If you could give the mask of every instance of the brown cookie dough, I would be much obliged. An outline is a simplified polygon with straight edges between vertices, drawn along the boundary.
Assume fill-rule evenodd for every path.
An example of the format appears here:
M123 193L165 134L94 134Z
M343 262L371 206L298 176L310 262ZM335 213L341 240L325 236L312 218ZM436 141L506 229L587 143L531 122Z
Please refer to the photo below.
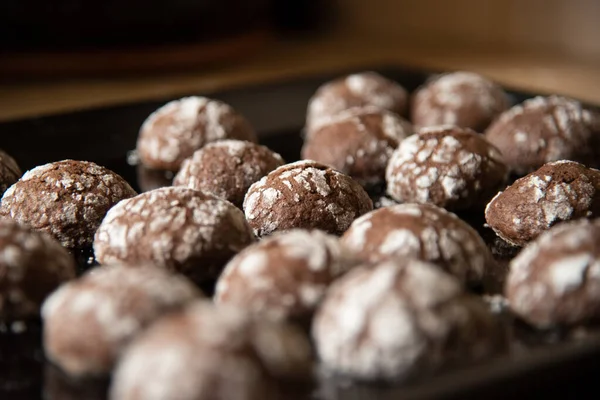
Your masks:
M470 128L481 133L494 119L509 107L509 100L503 89L498 85L480 75L463 71L443 74L435 76L429 80L413 94L411 101L411 119L415 126L422 127L441 125L453 125L465 128Z
M235 140L222 140L205 146L196 152L188 159L183 162L181 169L175 177L173 184L207 192L229 201L241 209L246 192L251 185L276 168L284 164L283 160L280 155L263 146L251 142Z
M288 325L267 320L253 320L244 311L224 306L216 307L208 302L198 301L189 306L183 311L166 316L151 327L147 333L134 342L119 364L115 372L110 394L111 400L158 400L169 399L190 400L237 399L252 400L270 400L290 398L278 383L302 382L306 380L311 366L311 354L309 342L304 334Z
M57 242L48 235L34 231L9 219L0 219L0 321L10 321L34 318L39 315L40 306L47 296L62 283L75 277L76 266L73 257Z
M333 283L315 317L312 333L320 359L328 370L360 380L382 380L395 381L429 373L442 368L484 359L503 349L504 341L497 323L480 300L463 292L460 284L453 278L432 265L418 260L407 260L402 263L386 262L367 268L356 268L340 279Z
M374 72L360 72L336 79L322 85L311 98L308 105L306 125L308 135L315 128L337 114L352 107L372 106L390 111L400 115L405 115L408 103L408 93L402 86Z
M570 161L558 161L549 163L532 173L518 180L504 191L499 193L490 202L486 208L485 215L487 223L502 239L516 246L523 246L554 225L560 222L580 218L592 218L600 216L600 171L586 167L581 164Z
M503 186L506 180L508 171L498 150L479 135L472 130L449 126L422 128L417 134L404 140L391 156L386 172L387 192L391 197L400 202L430 203L451 210L463 210L471 208L483 208L487 203Z
M331 282L351 268L355 264L349 253L340 243L338 238L319 231L292 230L269 237L246 249L232 259L217 282L215 300L219 304L234 305L254 313L277 319L293 319L302 322L309 320Z
M197 283L216 278L223 267L232 256L253 242L254 238L242 212L230 203L210 194L182 187L171 187L152 190L121 202L108 213L97 232L94 243L94 249L97 260L103 264L130 264L135 265L148 263L185 274Z
M15 160L8 154L0 149L0 196L2 196L7 189L16 182L18 181L22 174L21 170Z
M5 192L0 207L0 216L11 218L36 230L48 233L54 237L65 247L71 249L84 249L92 244L94 234L109 209L122 200L135 196L135 192L124 179L117 174L92 162L65 160L42 165L26 172L21 179Z
M110 372L115 362L129 342L147 326L161 315L181 307L195 298L201 295L192 283L184 278L150 266L139 266L135 268L125 268L121 266L102 266L94 269L78 279L62 286L47 299L42 308L44 323L44 348L47 357L69 374L76 376L91 375L103 375Z
M323 164L308 160L304 160L279 167L251 186L246 195L244 202L244 209L247 220L257 236L265 236L277 231L289 230L294 228L319 229L329 233L340 235L348 228L354 219L372 209L372 201L362 187L350 177Z
M379 262L390 257L399 258L415 258L435 264L456 277L461 283L476 287L480 287L495 268L490 252L485 243L474 229L455 215L433 205L421 204L403 204L379 209L365 215L355 221L341 239L342 243L361 259L370 262Z
M254 130L248 121L228 105L219 101L202 97L192 96L169 102L157 110L146 119L140 130L137 145L138 154L142 163L150 168L177 171L184 160L192 155L195 151L212 142L225 139L235 139L256 142L257 138Z
M600 225L599 221L580 220L559 225L542 234L525 248L511 263L506 289L506 294L512 311L529 323L539 328L546 328L563 325L576 325L600 319Z
M564 159L577 161L592 167L598 167L600 163L599 151L600 137L600 114L586 109L577 101L562 97L551 96L529 99L505 112L486 130L485 135L488 141L498 148L502 153L506 163L512 172L522 176L539 168L545 163Z
M386 165L393 151L401 141L413 133L411 124L392 112L373 107L351 108L342 112L317 128L308 136L302 149L302 158L314 160L329 165L353 178L365 187L376 185L384 182Z

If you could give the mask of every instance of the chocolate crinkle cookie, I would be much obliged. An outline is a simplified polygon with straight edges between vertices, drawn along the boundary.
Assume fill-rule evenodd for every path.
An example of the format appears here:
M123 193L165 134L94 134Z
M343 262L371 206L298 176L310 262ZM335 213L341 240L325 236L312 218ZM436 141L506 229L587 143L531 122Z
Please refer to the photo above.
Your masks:
M91 246L95 232L109 209L122 200L135 196L136 192L131 187L121 176L92 162L65 160L42 165L27 172L18 181L5 192L0 205L0 216L11 218L36 230L48 233L58 240L67 249L84 249Z
M254 313L277 319L291 319L301 322L309 320L331 282L354 266L355 262L348 252L340 243L338 238L319 231L293 230L273 235L247 248L239 254L227 265L216 286L215 301L220 304L234 305Z
M494 119L509 107L509 100L505 92L500 86L478 74L461 71L434 76L414 93L411 100L411 119L415 126L422 127L441 125L454 125L466 128L470 128L481 133Z
M377 262L391 258L414 258L433 263L454 276L462 283L477 288L488 285L486 281L496 266L484 241L474 229L455 215L433 205L419 204L403 204L379 209L365 215L355 221L341 239L342 243L358 257L368 262Z
M487 203L503 186L507 178L508 170L499 151L479 135L472 130L450 126L422 128L417 134L404 140L391 156L386 172L387 192L391 197L400 202L430 203L451 210L463 210L471 208L483 208Z
M589 322L597 322L600 318L600 221L581 220L561 224L542 234L525 248L511 263L506 288L506 294L512 311L529 323L539 328L548 328L558 326L572 326Z
M268 320L257 320L250 318L244 311L224 306L215 306L204 300L193 303L181 311L165 317L155 324L129 348L116 369L110 391L110 399L115 400L161 400L168 399L191 400L235 399L246 400L275 400L290 398L289 393L285 393L282 383L305 382L308 378L312 361L310 345L305 335L289 325Z
M505 161L512 172L521 176L533 171L548 162L566 159L580 162L592 167L598 167L600 163L599 151L600 139L600 113L586 109L577 101L562 97L551 96L549 97L537 97L527 100L505 112L485 131L485 137L502 152Z
M311 98L308 105L306 125L307 133L310 136L312 130L321 124L327 122L332 117L341 112L353 107L372 106L390 111L400 115L405 115L408 103L408 93L402 86L374 72L360 72L336 79L322 85Z
M317 128L308 136L302 149L302 158L314 160L329 165L353 178L366 187L380 184L384 182L387 163L393 151L401 141L413 133L411 124L392 112L374 107L351 108L342 112Z
M153 190L121 202L108 213L97 232L94 243L94 249L97 260L103 264L116 264L135 265L149 263L156 266L183 273L198 283L216 278L230 258L255 240L242 212L229 202L208 193L182 187L170 187Z
M251 186L246 195L244 202L244 209L247 220L257 236L265 236L276 232L295 228L312 229L319 229L332 234L340 235L349 227L353 220L372 209L372 202L365 190L355 181L348 176L323 164L309 160L304 160L279 167Z
M284 161L280 155L263 146L246 141L232 140L222 140L208 145L197 151L188 159L184 161L180 170L174 179L173 184L207 192L229 201L241 209L246 192L251 185L276 168L284 164Z
M140 130L137 145L138 155L142 163L150 168L177 171L184 160L192 156L195 151L212 142L225 139L235 139L256 142L257 138L254 129L247 120L228 105L216 100L194 96L172 101L166 104L157 110L146 119Z
M16 162L13 157L8 154L2 150L0 150L0 196L2 196L7 189L16 182L18 181L22 174L21 170Z
M139 266L135 268L127 268L120 266L103 266L94 269L76 280L62 286L47 299L43 306L42 312L44 321L44 348L47 357L70 375L76 376L108 374L119 356L131 340L153 321L163 314L177 309L201 295L193 283L184 278L150 266Z
M559 161L549 163L532 173L518 180L504 191L497 194L495 198L486 207L485 215L487 223L496 233L500 237L515 246L523 246L554 225L560 222L580 218L592 218L600 216L600 171L586 167L581 164L570 161Z
M0 321L14 321L25 320L38 317L41 305L47 296L62 283L75 277L76 266L73 257L57 242L46 234L34 231L9 219L0 219Z
M419 375L423 376L442 368L482 360L504 349L504 338L498 324L479 299L463 292L461 285L452 277L430 264L421 261L409 259L401 263L388 261L366 268L356 268L332 285L316 314L312 332L318 354L325 367L332 372L359 380L378 381L399 381Z

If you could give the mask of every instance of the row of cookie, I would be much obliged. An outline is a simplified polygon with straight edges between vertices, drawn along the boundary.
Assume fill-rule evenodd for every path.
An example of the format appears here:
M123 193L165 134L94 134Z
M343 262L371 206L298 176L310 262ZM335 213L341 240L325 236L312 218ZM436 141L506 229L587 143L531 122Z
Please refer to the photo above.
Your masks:
M327 371L361 380L401 380L487 358L505 351L507 346L503 328L479 298L466 292L464 284L491 266L483 253L478 262L476 255L487 250L476 235L454 215L431 205L406 204L377 210L360 219L341 240L319 231L294 230L277 234L248 247L229 262L219 280L214 300L218 307L216 314L234 312L254 318L262 324L294 322L311 329L317 355ZM131 266L100 267L77 281L64 286L51 296L44 307L46 350L51 358L73 375L107 373L131 341L159 314L178 307L192 298L190 283L184 291L157 267ZM537 328L578 327L597 321L600 316L600 223L583 220L564 224L547 231L511 262L506 291L509 307L518 316ZM178 389L175 384L148 365L169 359L179 382L194 379L185 372L190 365L201 365L202 374L214 372L204 364L203 346L173 355L173 351L195 336L203 340L207 334L220 336L210 316L195 316L186 311L187 318L193 318L198 325L183 329L171 319L180 320L182 313L166 319L149 333L140 337L118 369L116 383L139 391L145 380L152 377L166 391ZM365 256L351 249L361 242L373 249ZM470 270L465 271L460 258L467 255ZM293 371L308 371L300 362ZM310 363L307 351L300 359ZM163 283L146 278L154 275ZM302 341L295 332L293 341Z

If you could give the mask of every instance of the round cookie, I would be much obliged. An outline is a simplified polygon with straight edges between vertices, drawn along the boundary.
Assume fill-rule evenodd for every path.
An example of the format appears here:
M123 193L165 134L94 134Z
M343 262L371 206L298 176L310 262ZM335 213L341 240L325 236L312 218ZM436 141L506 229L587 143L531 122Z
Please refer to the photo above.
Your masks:
M485 359L503 349L503 340L497 323L479 299L463 292L460 284L453 278L432 265L416 260L408 260L401 264L387 261L368 268L357 268L350 272L332 285L316 314L312 332L318 355L327 370L356 379L374 381L380 380L395 381L433 372L441 368Z
M94 242L94 249L97 260L103 264L122 264L129 265L150 264L183 273L198 283L216 278L223 267L231 257L254 241L254 237L245 220L242 212L230 203L211 194L182 187L168 187L145 192L131 199L123 201L109 211L98 230Z
M150 168L177 171L184 160L192 156L195 151L212 142L225 139L235 139L256 142L257 138L254 130L248 121L228 105L219 101L202 97L193 96L172 101L159 108L146 119L141 127L138 138L137 145L138 156L143 164Z
M547 328L555 326L582 324L600 319L600 221L581 220L561 224L543 233L525 248L510 264L510 271L506 286L506 294L512 311L529 323L539 328Z
M559 161L549 163L532 173L518 180L491 200L485 211L485 216L487 223L496 233L500 237L514 246L523 246L554 225L560 222L580 218L592 218L600 216L600 171L586 167L581 164L570 161Z
M20 180L5 192L0 207L0 216L11 218L36 230L48 233L58 240L67 249L83 249L89 247L93 241L94 234L109 209L122 200L135 196L136 193L126 181L117 174L92 162L64 160L39 166L25 173Z
M356 220L341 238L342 243L358 257L368 262L379 262L390 257L399 258L415 258L435 264L458 279L461 283L476 287L481 287L496 268L487 245L474 229L455 215L433 205L421 204L402 204L379 209L367 214Z
M247 220L257 236L265 236L275 232L297 228L318 229L333 234L340 235L348 228L354 219L373 209L372 201L362 187L350 177L323 164L308 160L304 160L279 167L251 186L246 195L244 202L244 209Z
M284 164L283 160L280 155L263 146L251 142L234 140L222 140L205 146L196 152L188 159L184 161L179 172L175 177L173 184L207 192L229 201L241 209L246 192L251 185L276 168Z
M329 165L353 178L365 187L376 185L384 182L387 163L393 151L401 141L413 133L411 124L392 112L372 107L354 108L342 112L317 128L307 137L302 149L302 158L314 160Z
M308 134L319 125L325 122L330 118L341 112L353 107L372 106L390 111L400 115L405 115L408 103L408 93L402 86L374 72L363 72L353 74L333 80L322 85L311 98L308 105L306 125Z
M583 108L579 102L563 97L551 96L549 97L535 97L513 107L501 115L485 132L485 138L502 152L505 162L513 173L522 176L539 168L545 163L564 159L577 161L592 167L600 166L599 157L600 114Z
M7 189L16 182L18 181L22 174L21 170L15 160L8 154L2 150L0 150L0 196L2 196Z
M449 126L422 128L418 133L401 142L399 147L393 152L386 170L387 193L396 201L403 202L429 203L451 210L463 210L475 207L482 209L505 183L508 171L499 151L479 135L472 130Z
M139 266L135 268L125 268L121 266L105 266L96 268L76 280L62 286L47 299L43 306L42 313L44 321L44 348L47 357L69 374L74 376L93 375L103 375L109 373L117 358L132 339L147 326L162 314L177 309L200 295L195 286L184 278L150 266Z
M500 86L478 74L460 71L438 75L430 79L413 94L411 101L411 120L415 126L424 127L442 125L453 125L481 132L499 115L509 107L509 100L505 92Z
M310 346L305 335L290 326L266 320L252 320L243 311L224 306L215 306L207 302L195 302L184 310L161 319L131 346L122 359L116 370L110 391L110 399L115 400L144 400L177 399L182 400L235 399L253 400L289 398L281 392L277 381L287 382L304 381L309 373L311 361Z
M346 249L341 245L338 238L319 231L293 230L273 235L247 248L232 259L224 270L216 285L215 303L233 305L257 314L279 319L309 320L331 282L351 268L354 264Z
M45 298L62 283L75 277L76 269L74 259L60 244L45 234L34 231L9 219L0 219L0 321L12 321L33 318L39 315L40 307Z

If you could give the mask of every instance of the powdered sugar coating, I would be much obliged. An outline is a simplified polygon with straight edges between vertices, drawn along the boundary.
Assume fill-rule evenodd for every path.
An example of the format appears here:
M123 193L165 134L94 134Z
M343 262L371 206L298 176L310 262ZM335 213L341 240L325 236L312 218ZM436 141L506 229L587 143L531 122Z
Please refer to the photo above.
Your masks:
M78 279L62 286L47 299L43 306L42 312L44 321L44 346L46 355L68 373L75 376L104 374L109 372L117 358L132 339L156 318L165 313L180 307L201 295L192 283L184 278L150 266L139 266L135 268L128 268L120 266L108 266L97 268Z
M230 140L222 140L207 145L195 152L193 156L183 162L181 169L175 177L173 184L207 192L229 201L241 208L245 194L252 184L276 168L284 164L284 161L280 155L263 146L248 141Z
M349 175L364 186L376 185L384 181L385 169L391 154L401 141L413 133L410 123L397 115L389 111L371 107L352 108L335 115L329 122L321 124L308 134L302 149L302 158L310 159L330 165L341 172Z
M0 149L0 196L2 196L7 189L9 187L15 183L20 178L22 174L21 170L15 160L8 154Z
M339 242L338 238L320 231L293 230L276 234L244 250L230 261L218 281L215 292L215 299L217 303L236 305L255 313L278 319L300 319L310 317L331 282L351 268L355 264L348 251Z
M364 261L377 262L392 257L401 259L414 258L433 263L456 277L462 283L480 287L487 275L492 272L494 266L490 252L484 242L475 230L455 215L433 205L419 204L402 204L379 209L365 215L355 221L341 239L342 243Z
M341 234L348 228L354 219L372 209L372 202L362 187L348 176L325 165L311 160L304 160L279 167L251 186L246 195L244 202L244 211L248 222L257 236L265 236L277 231L288 230L296 228L319 229L332 234Z
M243 213L230 203L210 194L182 187L172 187L152 190L120 203L107 214L96 234L94 245L95 254L100 263L111 264L119 263L132 264L149 263L172 270L182 272L197 282L216 277L228 260L235 254L254 241L252 233L244 218Z
M443 125L448 124L481 131L485 129L497 116L508 108L509 102L506 94L500 86L485 78L475 73L459 71L436 76L431 79L423 86L416 91L412 98L411 119L415 125L421 127Z
M538 170L518 180L504 191L497 194L490 202L486 208L485 214L487 223L502 239L516 246L522 246L535 238L541 233L559 222L580 218L591 218L600 215L600 171L588 168L578 163L570 161L550 162Z
M216 307L207 302L195 302L182 311L162 319L130 347L115 372L110 397L115 400L152 400L167 399L192 400L215 399L238 399L242 400L287 398L277 388L276 379L288 380L303 379L310 363L310 349L307 339L299 332L289 326L269 321L255 321L239 310L223 306Z
M453 363L462 363L487 357L499 349L499 343L495 323L482 304L463 293L459 283L432 265L416 260L408 260L404 263L384 262L369 268L358 268L350 272L332 285L314 320L312 333L318 353L325 367L337 373L364 380L400 380ZM449 336L457 339L448 342Z
M57 242L47 235L28 228L8 219L0 219L0 320L6 321L26 319L38 316L41 304L47 296L60 284L75 277L75 262L71 255Z
M66 248L85 248L92 244L94 234L108 210L120 201L137 194L124 179L115 173L92 162L65 160L42 165L26 172L21 179L5 192L0 207L0 216L8 217L53 236Z
M452 210L465 209L472 207L485 205L506 180L508 171L498 150L488 143L472 130L449 126L422 128L419 133L402 141L391 157L386 170L387 193L398 202L429 203Z
M196 151L208 143L225 139L236 139L256 142L257 138L253 129L245 118L236 112L228 105L219 101L203 97L194 96L183 98L169 102L150 115L144 122L140 130L137 144L137 148L140 159L147 167L177 171L182 162Z
M322 85L311 98L308 105L306 126L309 133L323 123L327 123L331 117L352 107L358 107L371 106L393 112L400 115L405 115L408 101L408 95L405 89L397 83L393 82L374 72L361 72L342 77Z
M514 312L529 323L541 328L546 328L558 325L572 325L584 323L600 318L600 225L597 221L581 220L561 224L543 233L525 248L511 263L506 288L506 293L511 307Z
M535 170L548 162L566 159L580 162L594 168L599 165L597 153L597 136L600 131L600 114L584 108L580 103L574 100L557 96L543 97L539 96L525 101L505 112L488 129L485 134L486 138L493 144L500 149L510 169L516 174L523 175Z

